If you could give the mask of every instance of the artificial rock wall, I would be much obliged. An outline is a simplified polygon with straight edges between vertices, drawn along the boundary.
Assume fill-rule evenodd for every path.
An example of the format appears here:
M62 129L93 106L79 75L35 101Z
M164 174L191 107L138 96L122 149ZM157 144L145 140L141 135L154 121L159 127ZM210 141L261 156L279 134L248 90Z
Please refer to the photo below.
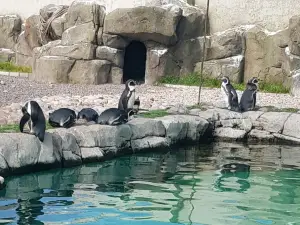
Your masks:
M1 16L0 30L2 35L0 39L0 47L6 48L0 52L0 60L15 60L18 65L29 65L33 67L33 74L30 79L61 83L101 84L109 82L116 83L122 83L125 49L132 40L140 41L145 44L147 51L145 82L151 84L163 75L175 75L179 76L194 72L199 72L201 57L205 56L204 72L206 76L217 78L227 74L234 82L244 82L254 75L272 83L282 83L288 87L292 87L292 92L298 96L298 78L300 70L300 50L300 16L291 17L288 28L275 32L270 32L257 25L247 25L233 28L210 35L207 40L206 50L202 53L205 9L194 7L180 0L152 1L146 1L144 5L138 4L129 8L119 8L109 11L102 5L95 1L76 0L69 6L65 5L65 12L57 18L50 17L63 6L49 5L41 9L38 15L33 15L28 18L23 26L20 16ZM49 25L48 33L44 36L40 20L52 21Z

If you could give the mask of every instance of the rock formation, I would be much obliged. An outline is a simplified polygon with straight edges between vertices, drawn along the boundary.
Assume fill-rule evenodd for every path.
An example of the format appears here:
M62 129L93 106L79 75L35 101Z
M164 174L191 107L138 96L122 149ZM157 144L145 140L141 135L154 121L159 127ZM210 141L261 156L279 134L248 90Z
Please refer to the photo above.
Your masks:
M211 107L204 109L193 109L189 110L181 107L174 107L168 111L173 114L162 117L151 119L141 118L134 118L126 124L118 126L111 126L94 124L92 125L77 125L68 129L62 128L47 130L43 144L33 135L22 133L0 133L0 176L5 176L17 173L24 173L34 170L38 170L59 167L70 167L89 162L97 162L126 153L144 151L163 148L181 143L202 143L213 140L231 142L265 143L269 144L274 143L300 145L300 113L252 111L243 113L238 113L223 109Z
M117 8L107 11L105 5L101 5L96 1L75 0L70 6L55 5L51 4L46 6L40 10L39 14L28 17L22 27L21 20L18 16L0 16L0 30L3 34L0 39L0 61L15 61L20 65L28 65L33 67L33 72L30 79L47 81L57 83L80 83L84 84L121 83L123 78L124 58L126 54L126 47L133 41L139 41L146 46L145 83L152 84L165 75L174 75L179 76L200 71L202 57L205 56L204 75L208 77L218 78L224 75L229 76L233 82L246 82L251 76L257 76L269 83L279 83L292 88L292 94L299 95L300 53L300 16L291 17L289 27L277 32L269 32L258 26L247 25L234 28L208 36L205 53L203 51L205 10L190 5L180 0L149 0L142 2L137 2L127 8Z

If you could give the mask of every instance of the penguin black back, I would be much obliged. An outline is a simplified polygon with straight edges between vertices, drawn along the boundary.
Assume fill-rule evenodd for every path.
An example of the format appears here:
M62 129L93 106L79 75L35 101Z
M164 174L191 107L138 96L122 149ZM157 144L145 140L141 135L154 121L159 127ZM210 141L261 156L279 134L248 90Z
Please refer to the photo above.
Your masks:
M98 124L107 125L119 125L128 122L130 116L133 115L133 109L121 110L117 108L110 108L108 109L107 109L100 114L98 118Z
M41 108L37 102L35 101L29 101L25 103L25 105L21 108L23 115L21 119L20 118L19 126L20 132L24 132L24 127L27 122L28 122L30 130L30 133L35 135L42 143L44 140L45 133L46 127L46 120L43 112Z
M118 109L123 110L129 109L133 109L135 100L135 94L136 82L133 80L130 79L126 81L125 86L125 90L123 91L119 100L118 107Z
M254 110L256 106L256 98L258 87L258 79L255 77L253 77L247 82L246 87L241 97L240 104L240 108L242 112L248 111L250 110Z
M61 108L56 110L51 113L49 113L49 124L53 127L61 127L68 128L72 126L75 123L76 119L76 114L74 110L67 108Z
M78 113L77 118L78 119L84 119L88 122L93 121L97 123L98 118L99 116L98 114L94 109L90 108L84 108Z

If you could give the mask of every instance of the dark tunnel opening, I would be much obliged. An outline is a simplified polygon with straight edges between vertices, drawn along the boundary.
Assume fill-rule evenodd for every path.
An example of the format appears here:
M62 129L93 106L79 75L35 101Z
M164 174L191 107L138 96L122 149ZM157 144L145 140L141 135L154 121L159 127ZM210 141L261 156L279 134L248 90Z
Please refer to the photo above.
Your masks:
M125 52L124 61L123 74L123 78L122 82L125 83L128 79L132 79L136 81L136 82L140 84L145 83L146 60L146 58L147 51L146 47L142 42L138 41L133 41L126 47Z

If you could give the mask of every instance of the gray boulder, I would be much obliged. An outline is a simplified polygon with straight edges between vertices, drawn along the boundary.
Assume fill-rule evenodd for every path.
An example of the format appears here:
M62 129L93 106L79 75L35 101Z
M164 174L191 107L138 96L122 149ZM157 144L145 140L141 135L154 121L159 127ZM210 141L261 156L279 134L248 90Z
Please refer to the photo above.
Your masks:
M123 49L127 46L129 42L124 38L118 35L115 35L103 33L102 35L102 40L104 45L109 47L119 49ZM103 32L103 30L101 31Z
M145 138L144 137L152 136L161 137L165 137L166 133L166 130L162 122L162 121L157 120L153 119L137 118L135 118L127 123L130 127L132 131L131 141L132 140Z
M53 44L50 48L46 49L46 48L41 49L41 55L44 56L57 56L68 57L72 59L85 60L91 60L95 58L96 48L98 46L88 43L81 43L79 44L75 44L68 46L59 45L53 46Z
M0 39L0 48L2 48L13 49L15 44L16 44L17 40L18 37L21 32L21 28L22 22L20 17L16 15L7 15L5 16L0 16L0 34L1 32Z
M168 45L172 45L177 41L176 28L180 19L182 15L182 9L176 6L173 6L167 9L159 7L153 7L139 6L141 7L129 8L122 8L116 9L106 15L104 22L104 33L115 34L123 36L141 41L154 41L163 44Z
M292 54L300 56L300 34L299 36L300 28L300 16L296 15L298 16L292 16L289 21L289 47L290 51Z
M131 131L129 126L125 124L126 125L114 126L95 125L83 126L75 126L67 130L76 137L77 142L80 147L90 148L99 147L103 149L108 147L123 148L127 147L131 136Z
M101 26L103 25L99 23L101 22L102 23L104 15L105 15L105 8L97 3L96 1L91 2L87 3L86 1L82 0L77 0L73 1L69 8L66 16L66 20L65 29L67 29L73 26L91 22L97 27Z
M232 140L236 140L236 141L244 139L247 133L245 130L241 130L227 127L225 128L216 128L214 132L214 137L217 139L227 141Z
M239 55L242 54L244 48L244 42L242 34L239 30L231 29L224 32L218 33L213 34L210 38L210 43L208 51L206 60L219 59L221 59Z
M108 83L118 84L122 84L123 76L123 69L122 69L118 67L112 66L110 72L109 78L108 79Z
M240 83L243 81L244 63L244 57L241 55L237 55L239 56L235 56L227 58L222 59L205 61L204 63L203 72L204 77L209 78L214 78L219 79L224 76L228 76L232 82L236 83ZM194 71L200 73L201 71L201 62L197 63L196 63Z
M284 126L282 134L288 136L300 139L300 114L296 113L292 114L287 118L287 119L284 124Z
M98 31L98 27L95 27L95 25L93 22L90 22L86 23L73 26L65 30L62 35L62 45L69 45L87 43L91 44L96 44L96 32Z
M81 150L77 143L75 136L70 133L68 133L68 130L63 128L57 128L59 129L48 130L48 132L52 132L59 135L61 137L62 141L62 162L64 167L70 167L78 165L81 165L82 161Z
M33 15L26 19L26 20L24 33L26 41L31 50L36 47L42 46L43 40L41 39L42 37L40 31L40 25L41 27L40 19L40 15Z
M98 46L96 50L96 57L97 59L110 61L113 65L119 67L119 68L123 68L124 62L124 52L123 50L115 49L110 47L104 46Z
M75 60L72 60L66 57L52 56L42 56L42 57L35 59L32 76L31 74L28 79L35 80L42 80L47 82L58 83L68 83L69 79L68 78L70 72L73 66L74 66Z
M89 162L93 162L98 161L104 158L104 153L99 147L95 147L89 148L83 147L82 149L81 147L82 157L82 161L86 163Z
M147 75L145 79L146 84L153 84L162 77L166 75L171 74L174 76L179 76L181 67L177 64L179 64L173 55L169 53L168 49L167 49L163 47L156 46L158 47L152 47L148 49L147 54L146 73Z
M273 133L282 133L285 124L288 118L290 117L291 113L283 112L267 112L265 113L259 117L258 121L265 131L267 131Z
M112 64L108 61L104 60L92 60L88 61L78 60L73 67L72 70L69 74L69 82L75 84L102 84L107 83L110 71L111 65Z
M274 140L274 136L267 131L257 130L258 129L254 129L249 133L248 137L250 141L266 141L270 142Z
M141 139L136 139L131 141L131 147L134 152L156 148L164 148L168 146L168 142L166 138L162 137L153 137L149 136Z

